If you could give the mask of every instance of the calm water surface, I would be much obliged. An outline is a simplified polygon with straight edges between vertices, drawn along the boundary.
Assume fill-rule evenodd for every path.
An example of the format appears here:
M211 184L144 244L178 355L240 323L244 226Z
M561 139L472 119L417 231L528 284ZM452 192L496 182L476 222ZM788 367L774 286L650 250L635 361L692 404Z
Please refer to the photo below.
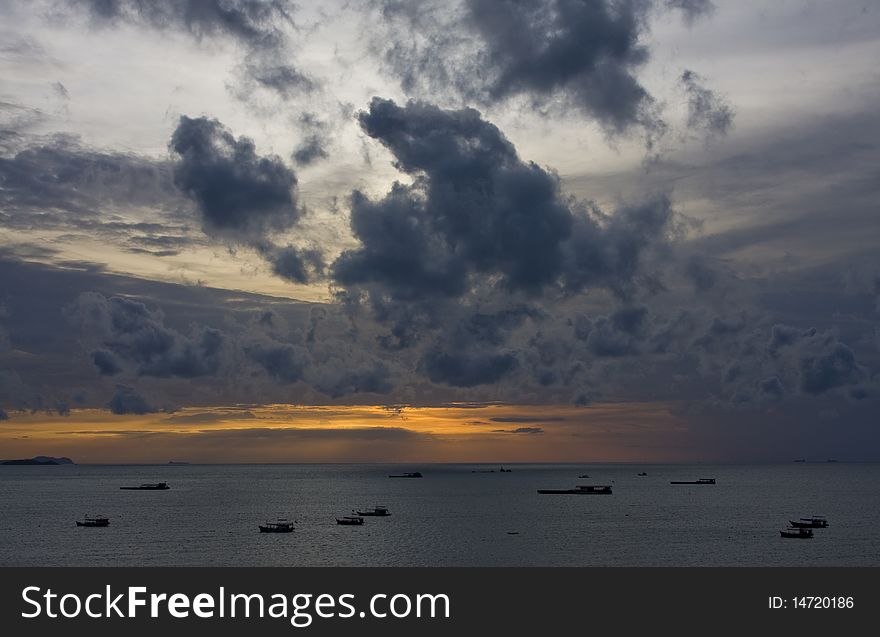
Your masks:
M755 466L511 465L513 473L471 473L476 465L244 465L0 467L0 566L70 565L119 566L127 565L418 566L486 565L505 566L737 566L880 565L880 464L793 463ZM827 515L831 528L817 530L813 540L785 540L777 533L791 517ZM613 496L538 496L537 488L568 488L578 484L613 484ZM336 526L335 517L378 504L389 506L391 518L367 518L363 527ZM297 520L292 534L260 534L256 525L279 516ZM73 522L87 514L107 514L112 520L108 529L77 528ZM162 492L121 491L118 486L167 480L172 490ZM716 486L671 486L669 480L717 477ZM422 470L423 479L388 479L388 473Z

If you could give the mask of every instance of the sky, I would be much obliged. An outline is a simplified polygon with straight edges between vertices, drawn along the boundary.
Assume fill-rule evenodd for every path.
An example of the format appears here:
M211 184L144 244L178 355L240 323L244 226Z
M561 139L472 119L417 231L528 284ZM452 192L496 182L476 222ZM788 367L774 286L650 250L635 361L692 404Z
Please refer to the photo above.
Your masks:
M0 458L63 454L82 462L703 462L789 461L795 458L880 461L880 70L880 7L871 2L676 0L354 0L321 2L276 0L14 0L0 5Z

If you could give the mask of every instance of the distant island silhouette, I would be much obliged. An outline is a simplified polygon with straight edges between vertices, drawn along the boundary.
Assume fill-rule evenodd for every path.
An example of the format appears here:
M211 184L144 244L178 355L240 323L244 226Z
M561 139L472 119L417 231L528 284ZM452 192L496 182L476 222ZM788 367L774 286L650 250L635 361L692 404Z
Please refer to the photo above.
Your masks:
M76 463L67 457L36 456L28 459L22 459L0 460L0 465L21 466L36 466L59 465L72 465Z

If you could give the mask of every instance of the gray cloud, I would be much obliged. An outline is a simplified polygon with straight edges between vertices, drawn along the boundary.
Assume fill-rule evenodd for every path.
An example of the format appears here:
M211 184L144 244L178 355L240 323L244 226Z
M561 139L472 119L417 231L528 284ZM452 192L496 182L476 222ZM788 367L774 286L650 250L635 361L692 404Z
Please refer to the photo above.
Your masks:
M472 275L499 276L502 288L533 294L558 283L573 291L594 286L622 289L632 285L643 251L666 235L673 217L668 200L622 209L610 218L595 207L572 209L571 202L561 194L557 177L533 163L520 160L513 146L497 128L471 109L451 111L415 101L400 108L393 101L374 98L369 111L360 114L361 127L393 152L396 167L416 178L412 186L395 185L382 201L371 201L358 191L352 195L352 229L362 247L344 252L332 267L334 279L347 286L378 284L394 299L411 300L432 296L458 297L468 289L468 280Z
M237 138L216 119L182 117L172 136L169 146L181 159L174 165L174 180L176 185L196 202L203 217L205 231L210 234L251 237L263 235L268 232L287 229L298 221L300 213L295 200L296 176L277 156L261 157L257 155L253 141L245 137Z
M293 383L302 379L306 368L310 362L308 352L301 348L288 343L274 343L270 345L262 344L256 344L246 347L246 351L249 357L261 366L269 376L278 381L288 383Z
M691 25L699 19L709 17L715 12L717 8L713 0L664 0L664 4L667 9L680 11L686 24Z
M161 30L169 29L186 31L197 39L219 36L228 36L252 47L275 47L283 37L280 28L285 24L292 24L291 5L282 0L67 0L71 6L85 9L90 17L99 23L125 22Z
M516 357L511 353L499 353L489 352L479 353L471 352L465 353L439 349L435 349L428 352L422 360L422 366L429 379L434 382L459 387L470 387L496 383L516 369L519 365Z
M597 119L609 130L620 132L636 124L656 131L663 127L653 110L653 100L634 74L650 56L641 39L652 3L646 2L539 0L528 2L496 2L492 0L466 0L460 10L442 8L431 5L420 10L406 3L384 2L382 16L397 28L390 31L390 44L380 45L390 68L402 78L404 88L411 91L424 81L459 92L465 99L486 105L523 95L542 107L560 101Z
M217 373L223 363L227 345L225 336L221 331L206 327L193 327L190 337L165 327L162 312L149 310L143 303L119 297L108 298L96 293L84 293L66 310L69 319L77 325L84 337L96 339L105 349L93 352L93 361L102 374L119 373L119 359L134 366L138 375L144 376L193 378Z
M122 372L122 367L114 354L107 350L99 349L92 352L92 359L100 374L111 376Z
M323 262L318 250L301 250L291 245L280 247L267 238L270 234L291 229L301 220L302 212L296 201L297 177L277 156L262 157L257 154L253 141L243 136L237 138L217 119L182 117L168 145L180 158L174 165L174 183L195 202L203 220L203 230L209 235L254 248L270 262L273 272L291 281L305 283L322 270Z
M680 78L681 83L687 99L688 112L687 123L690 128L700 130L710 136L722 136L727 134L733 125L735 113L732 107L720 96L704 85L705 79L691 70L684 70Z
M130 154L101 152L85 147L75 138L58 134L41 144L20 150L10 157L0 157L0 202L5 225L28 227L74 227L112 231L126 225L118 222L115 227L101 221L101 213L113 210L118 206L151 206L161 208L179 201L171 176L170 166Z
M120 415L129 414L141 415L149 413L154 413L159 410L154 407L142 396L137 391L131 387L123 385L117 385L116 391L107 406L112 413Z
M340 359L335 359L329 362L324 362L314 373L314 385L317 390L332 398L336 398L357 393L388 394L393 388L390 371L383 361L375 361L357 366L353 366Z
M295 5L287 0L67 0L68 6L87 13L94 25L108 27L122 23L157 31L174 31L188 34L195 40L213 39L217 41L229 40L242 46L246 52L238 70L240 83L233 92L246 101L256 87L269 90L282 99L288 100L316 90L317 81L287 60L291 58L289 33L296 28L293 16Z

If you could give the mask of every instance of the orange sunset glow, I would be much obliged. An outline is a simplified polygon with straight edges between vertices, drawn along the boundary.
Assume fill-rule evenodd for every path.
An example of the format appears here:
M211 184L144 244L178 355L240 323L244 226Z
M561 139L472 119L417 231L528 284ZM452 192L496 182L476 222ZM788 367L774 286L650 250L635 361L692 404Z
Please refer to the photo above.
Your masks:
M172 413L120 416L96 409L73 410L67 417L27 414L10 420L0 434L0 445L8 456L23 457L44 452L73 457L78 463L145 463L181 460L204 463L281 462L536 462L687 460L687 454L670 442L686 429L671 412L669 405L659 404L603 404L581 409L566 405L518 406L495 404L457 404L427 407L362 405L338 406L266 405L181 409Z

